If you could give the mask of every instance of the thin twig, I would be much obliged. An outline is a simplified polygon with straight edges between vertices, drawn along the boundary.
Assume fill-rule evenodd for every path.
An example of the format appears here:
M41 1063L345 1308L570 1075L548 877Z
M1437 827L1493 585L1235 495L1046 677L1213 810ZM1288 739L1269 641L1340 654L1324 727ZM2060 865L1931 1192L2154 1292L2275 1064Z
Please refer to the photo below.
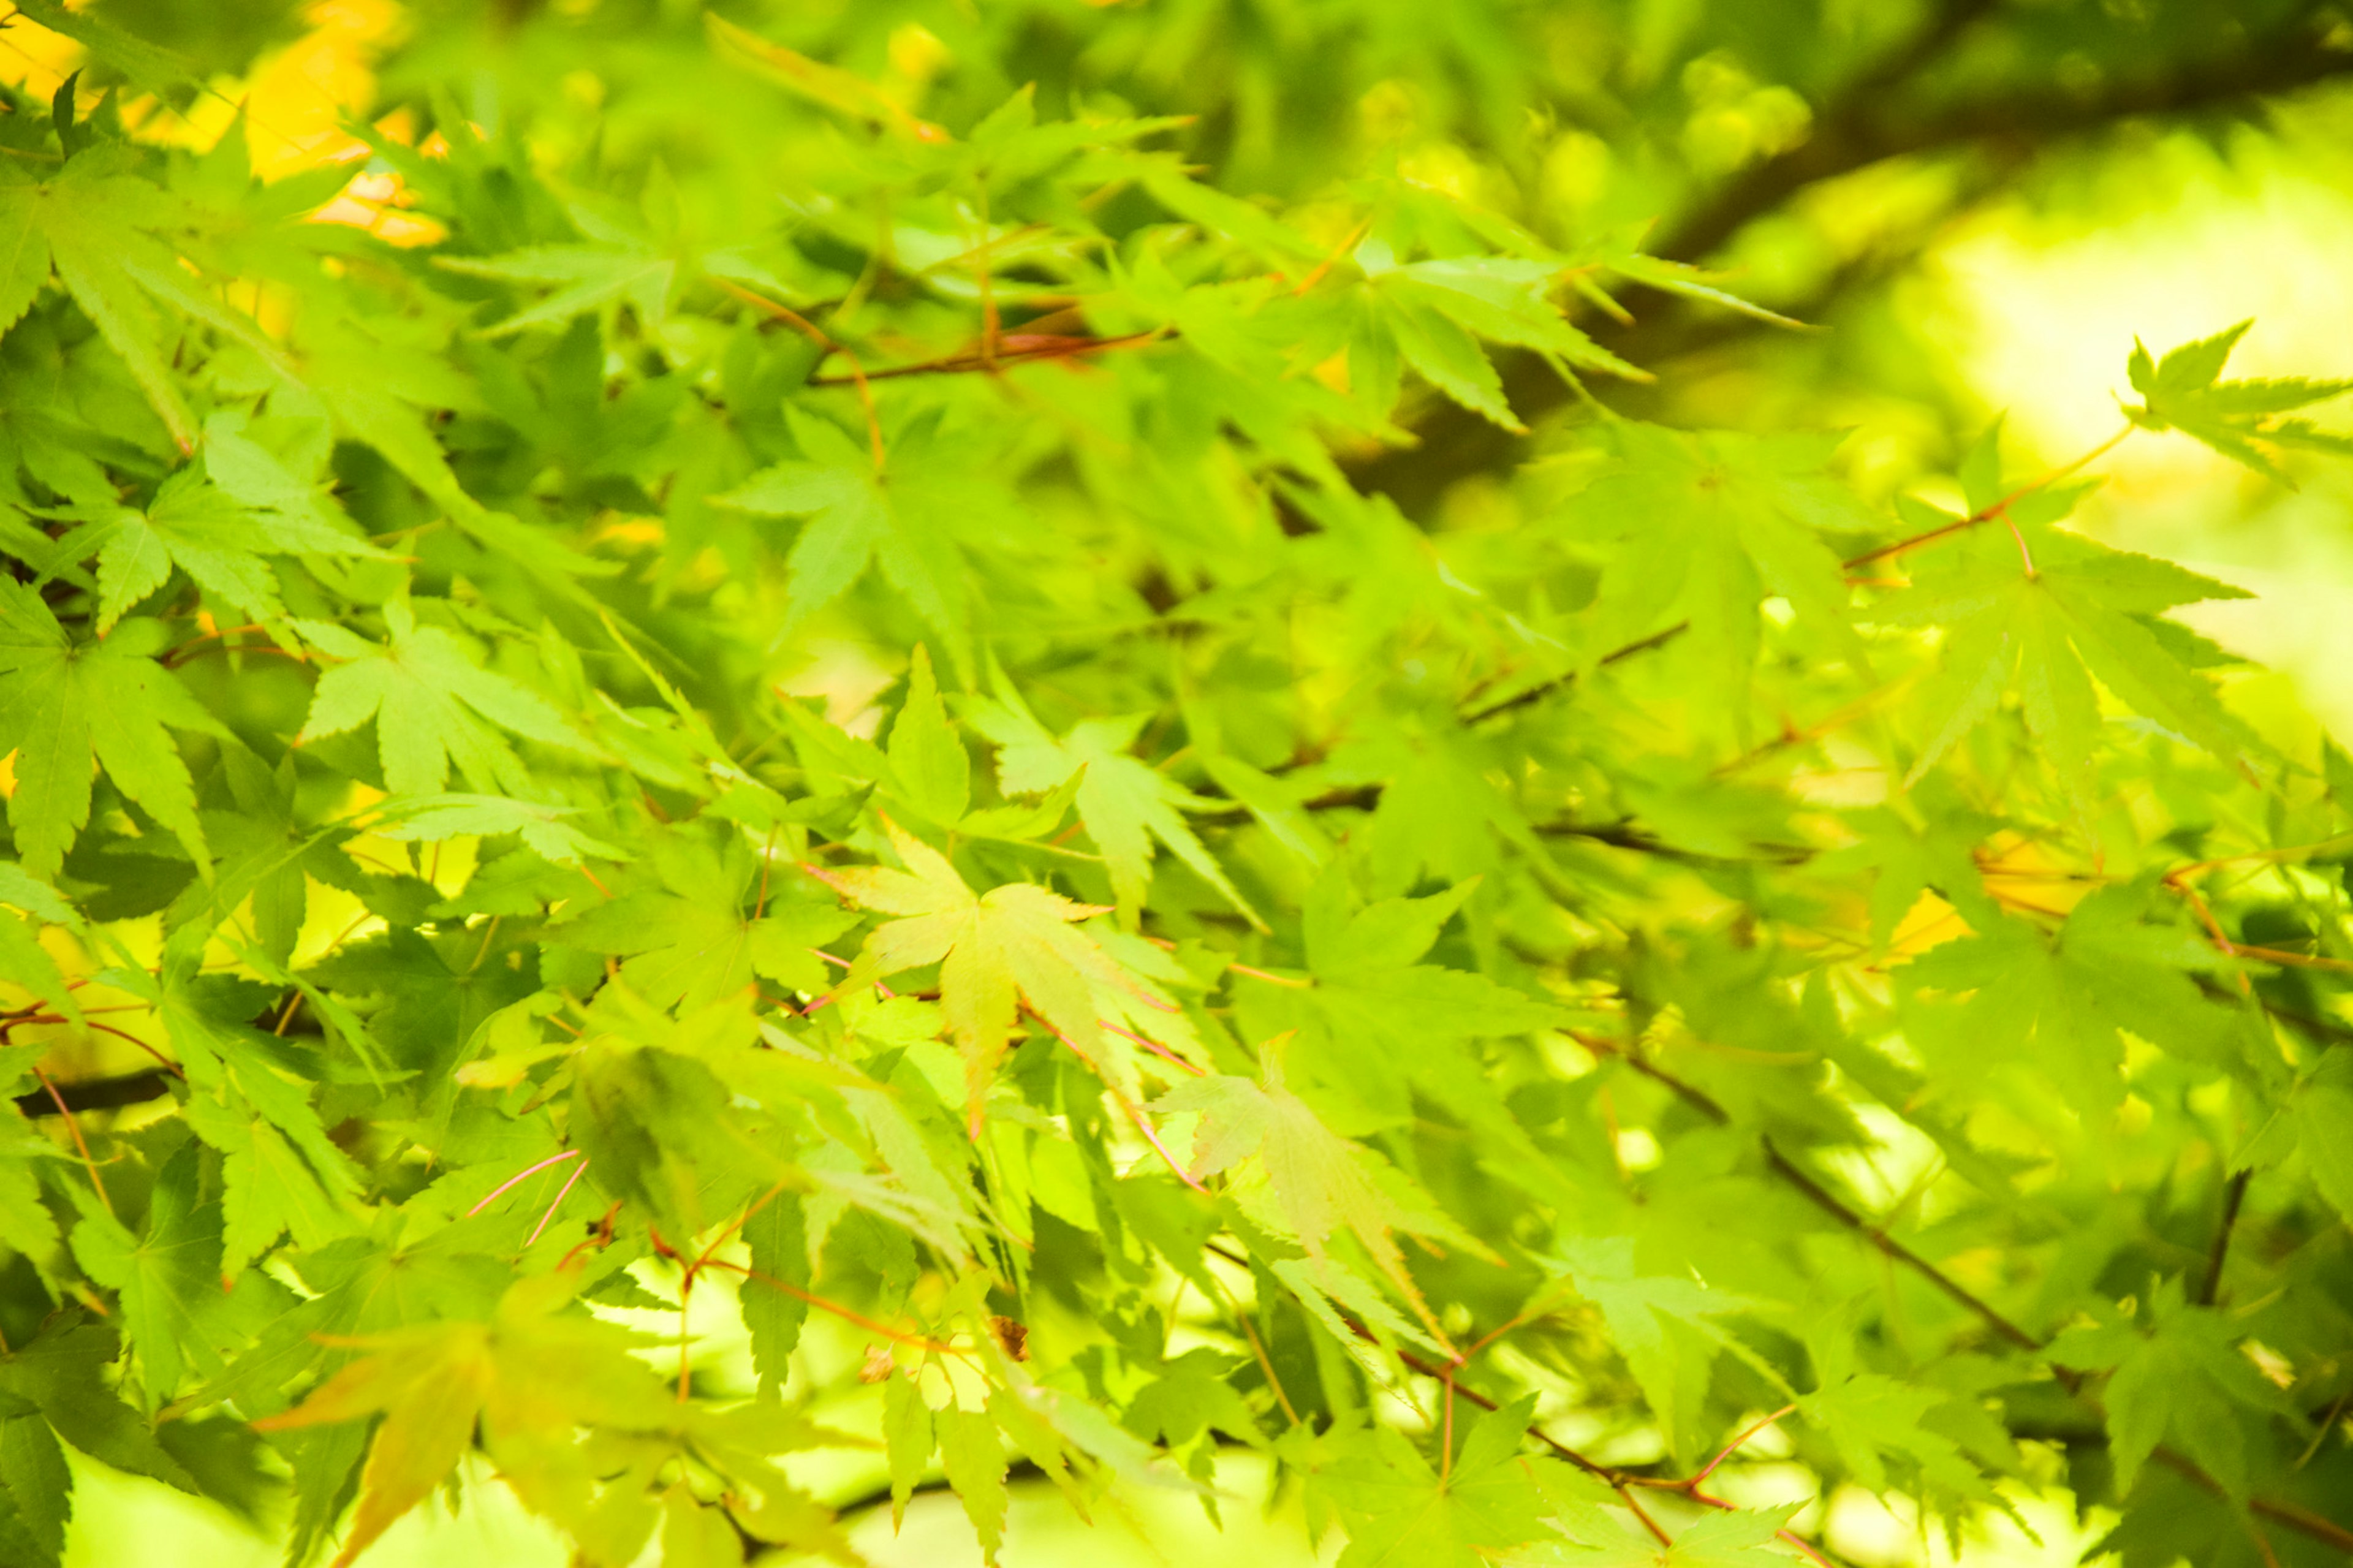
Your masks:
M565 1183L524 1243L526 1249L535 1244L590 1163L585 1157L571 1172Z
M1815 740L1864 715L1880 703L1905 691L1921 678L1922 671L1915 671L1893 681L1844 706L1820 721L1801 729L1786 725L1781 734L1715 768L1712 776L1724 776L1782 750Z
M2314 1437L2292 1468L2300 1471L2316 1456L2331 1433L2335 1430L2349 1402L2353 1402L2353 1387L2348 1387L2346 1393L2340 1394L2326 1416L2317 1426Z
M1467 727L1537 701L1555 691L1574 683L1577 677L1573 673L1544 681L1480 708L1461 713L1461 721ZM1689 629L1690 623L1684 620L1604 655L1596 663L1596 668L1607 667L1668 643Z
M686 1272L690 1279L711 1262L718 1248L737 1234L755 1215L786 1189L786 1184L780 1181L732 1220L708 1243Z
M1702 1484L1732 1455L1751 1438L1796 1411L1799 1407L1792 1403L1764 1417L1741 1432L1722 1448L1691 1480L1693 1487Z
M2232 1234L2252 1174L2252 1169L2242 1169L2231 1176L2224 1191L2221 1215L2204 1275L2194 1298L2194 1304L2211 1307L2216 1300Z
M1192 1076L1207 1076L1205 1069L1177 1056L1166 1047L1140 1035L1103 1019L1097 1019L1098 1026L1139 1046Z
M1188 1188L1207 1195L1208 1190L1182 1164L1162 1142L1143 1113L1109 1079L1092 1057L1067 1036L1034 1012L1024 1007L1031 1016L1046 1026L1053 1037L1068 1047L1101 1079L1115 1102L1129 1118L1150 1146ZM976 1142L979 1131L979 1117L976 1110L970 1121L969 1132Z
M1872 550L1842 563L1846 572L1904 553L2000 518L2008 522L2010 510L2016 502L2029 498L2074 474L2116 447L2138 427L2128 423L2117 433L2082 456L2031 480L1969 515L1936 528ZM2035 575L2034 564L2021 534L2017 541L2030 577ZM2014 536L2017 532L2015 522L2010 523Z
M465 1217L475 1217L498 1198L532 1175L553 1165L580 1157L583 1151L575 1149L564 1152L534 1163L501 1184L470 1208Z
M56 1104L72 1140L90 1174L98 1195L111 1216L115 1212L99 1169L78 1122L68 1108L57 1087L37 1064L31 1070Z
M929 1352L971 1358L973 1351L922 1335L896 1330L797 1285L753 1268L724 1259L712 1258L706 1266L730 1270L755 1282L778 1290L897 1343Z
M1278 1404L1293 1426L1301 1425L1301 1418L1290 1399L1274 1368L1270 1356L1245 1311L1213 1273L1204 1270L1203 1275L1219 1297L1221 1303L1239 1325ZM1232 1262L1242 1263L1220 1248L1211 1247L1212 1251Z
M1672 1549L1673 1540L1641 1505L1633 1491L1621 1483L1616 1489L1628 1508L1653 1538L1665 1547Z
M1374 219L1368 216L1358 224L1313 268L1292 291L1294 297L1305 294L1325 277L1341 258L1355 248L1369 230Z
M877 410L867 377L856 356L811 321L790 308L724 279L711 279L725 293L793 326L818 345L824 353L839 353L849 367L851 382L858 391L867 423L874 468L879 474L886 467L886 453Z

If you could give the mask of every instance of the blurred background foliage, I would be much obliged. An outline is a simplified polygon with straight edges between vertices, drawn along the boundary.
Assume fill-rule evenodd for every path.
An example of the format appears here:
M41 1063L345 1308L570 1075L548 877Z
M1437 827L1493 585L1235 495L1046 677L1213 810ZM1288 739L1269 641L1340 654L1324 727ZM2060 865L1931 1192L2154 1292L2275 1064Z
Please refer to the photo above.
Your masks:
M2353 16L2311 0L728 0L706 11L849 71L878 95L865 109L964 129L1029 82L1042 114L1180 114L1183 155L1233 194L1312 209L1372 167L1480 203L1562 246L1641 234L1650 253L1720 270L1726 288L1806 323L1802 330L1637 289L1628 321L1594 309L1579 325L1657 378L1594 387L1623 410L1674 425L1852 430L1840 462L1870 497L1919 486L2004 412L2021 468L2062 461L2105 436L2132 338L2169 344L2255 316L2233 374L2291 374L2343 365L2353 344ZM315 216L407 244L439 237L367 135L401 142L454 111L488 131L517 130L544 174L694 166L694 203L772 203L783 135L776 84L726 57L696 0L103 0L67 10L47 0L0 26L0 79L45 97L79 69L142 137L199 148L240 135L265 177L343 165L350 180ZM2271 487L2179 435L2138 438L2111 459L2083 524L2208 573L2261 594L2186 615L2353 742L2353 478L2319 468L2298 491ZM1353 475L1433 529L1501 527L1519 502L1500 476L1543 447L1569 394L1534 357L1504 365L1513 406L1536 427L1517 437L1438 398L1406 413L1416 445L1350 453ZM1176 1504L1086 1534L1055 1510L1017 1508L1008 1562L1310 1561L1294 1518L1231 1509L1223 1539ZM86 1473L71 1563L262 1564L274 1549L232 1519L152 1484ZM469 1487L461 1508L413 1514L374 1554L379 1564L557 1563L562 1549L496 1488ZM1827 1544L1862 1564L1951 1561L1949 1549L1860 1492L1827 1500ZM1964 1550L1968 1562L2063 1563L2101 1533L2055 1489L2020 1504L2041 1540L1995 1521ZM969 1530L950 1499L923 1499L899 1537L871 1519L859 1542L881 1563L976 1561ZM208 90L174 99L110 77L79 40L115 27L193 61ZM815 671L855 700L865 671Z

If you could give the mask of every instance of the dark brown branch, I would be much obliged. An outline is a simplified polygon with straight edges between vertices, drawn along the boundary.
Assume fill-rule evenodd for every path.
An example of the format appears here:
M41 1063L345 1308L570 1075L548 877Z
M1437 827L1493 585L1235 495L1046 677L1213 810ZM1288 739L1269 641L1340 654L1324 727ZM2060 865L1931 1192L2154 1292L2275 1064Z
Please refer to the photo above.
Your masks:
M1804 186L1894 155L1888 149L1903 140L1883 121L1891 89L1930 64L1995 6L1995 0L1950 0L1908 40L1850 80L1817 121L1812 133L1799 146L1755 164L1723 188L1705 205L1670 227L1656 242L1655 253L1670 259L1695 261L1713 252L1747 223L1779 205Z
M1852 1209L1792 1163L1766 1137L1763 1142L1769 1167L1819 1206L1861 1235L1889 1258L1901 1262L2020 1348L2040 1352L2043 1343L1933 1265Z
M56 1087L67 1113L112 1109L150 1101L167 1095L173 1076L160 1068L116 1077L58 1083ZM59 1114L59 1109L47 1093L42 1092L18 1096L14 1102L19 1112L30 1118Z
M1557 1456L1580 1469L1614 1485L1620 1484L1620 1473L1597 1464L1533 1424L1525 1428L1526 1435L1544 1444ZM1448 1372L1400 1348L1395 1351L1400 1363L1418 1373L1444 1382L1449 1380ZM1490 1413L1501 1408L1498 1402L1461 1383L1454 1382L1455 1393ZM1371 1342L1370 1333L1352 1320L1344 1320L1362 1337Z
M1953 105L1906 120L1897 116L1918 94L1890 89L1919 72L1987 8L1960 0L1889 61L1859 78L1820 117L1805 143L1753 166L1660 236L1651 253L1672 260L1699 261L1752 221L1776 210L1804 189L1894 158L1940 153L1965 147L2017 148L2061 142L2126 119L2192 114L2295 90L2353 73L2353 53L2331 49L2291 26L2247 54L2183 62L2174 69L2116 82L2102 92L2079 97L2050 83ZM1511 467L1527 449L1527 441L1451 403L1433 403L1416 422L1418 444L1344 461L1352 482L1364 491L1388 495L1413 516L1461 476ZM1533 354L1497 354L1506 399L1524 422L1564 405L1572 394L1552 369ZM1676 304L1678 318L1694 308Z
M1662 235L1656 254L1691 262L1709 255L1750 221L1776 209L1805 187L1894 158L1990 140L2055 141L2129 118L2182 115L2303 88L2353 71L2353 54L2324 47L2319 38L2291 26L2253 51L2230 58L2186 60L2171 70L2129 79L2091 95L2072 93L2053 81L1905 121L1894 112L1909 95L1888 94L1889 80L1875 72L1796 148L1753 165L1704 206ZM1927 61L1925 53L1903 66L1904 76ZM1964 5L1947 11L1979 12L1988 7ZM1938 47L1960 29L1944 31Z
M1534 703L1574 683L1576 677L1573 673L1544 681L1483 706L1461 713L1461 721L1469 726ZM1607 667L1636 655L1663 646L1690 628L1687 619L1604 655L1597 663L1597 667Z
M2193 1300L2199 1306L2212 1306L2216 1300L2233 1231L2253 1171L2242 1170L2231 1176L2224 1190L2222 1210L2204 1275Z
M2330 1019L2269 1002L2258 995L2252 1000L2268 1016L2322 1042L2353 1043L2353 1028ZM2244 1005L2250 999L2234 988L2202 974L2194 978L2200 991L2210 999L2233 1006Z
M1479 708L1465 707L1459 715L1464 725L1474 724L1537 701L1574 684L1577 677L1573 674L1546 680ZM1385 786L1377 783L1331 791L1303 804L1309 811L1350 808L1372 811L1378 804ZM1689 628L1687 620L1609 652L1597 661L1597 668L1607 667L1668 643ZM1607 827L1587 827L1566 824L1539 828L1539 833L1601 838L1609 834L1625 831L1622 825ZM1194 814L1194 820L1206 824L1247 821L1251 813L1240 805L1228 808ZM1651 840L1606 838L1625 847L1664 853L1673 853ZM1282 773L1295 766L1296 763L1282 764L1272 771ZM1213 788L1201 792L1215 796L1220 793Z
M1762 1141L1769 1166L1820 1208L1958 1302L2010 1342L2039 1355L2045 1343L2027 1332L1936 1267L1889 1237L1788 1161L1766 1137ZM1609 1040L1577 1033L1573 1037L1597 1051L1613 1057L1659 1082L1719 1124L1731 1124L1731 1113L1711 1096ZM2292 1503L2253 1496L2246 1503L2253 1511L2343 1551L2353 1552L2353 1531ZM2205 1490L2222 1497L2224 1489L2194 1462L2170 1447L2159 1446L2153 1457ZM2064 1367L2053 1367L2061 1383L2071 1393L2078 1393L2081 1378ZM2219 1264L2222 1241L2218 1241L2216 1258Z
M892 1487L887 1482L828 1505L838 1518L857 1514L891 1502L893 1496ZM1025 1458L1015 1458L1008 1464L1005 1479L1009 1482L1039 1479L1046 1474L1035 1462ZM911 1497L933 1494L952 1489L944 1477L927 1477L915 1482L909 1489ZM762 1542L764 1546L776 1543Z
M2246 1500L2246 1507L2254 1513L2274 1521L2345 1552L2353 1552L2353 1531L2292 1503L2251 1495ZM2226 1490L2195 1463L2167 1447L2158 1447L2152 1457L2204 1490L2218 1498L2228 1498Z
M1678 1493L1704 1507L1734 1510L1737 1505L1700 1489L1700 1485L1731 1451L1728 1447L1696 1476L1679 1479L1654 1478L1633 1470L1602 1466L1556 1439L1534 1423L1524 1426L1524 1435L1545 1445L1556 1456L1614 1489L1626 1507L1663 1546L1672 1547L1674 1542L1641 1504L1634 1489L1650 1488ZM1444 1384L1449 1391L1492 1413L1501 1408L1498 1402L1459 1382L1464 1362L1441 1368L1400 1347L1390 1347L1399 1362L1411 1371ZM1791 1531L1783 1528L1775 1534L1825 1568L1841 1568L1834 1559ZM1365 1324L1343 1311L1339 1318L1362 1342L1377 1346L1380 1342ZM1230 1263L1247 1268L1248 1259L1213 1242L1205 1249Z
M1788 1159L1767 1135L1760 1139L1768 1167L1833 1219L1863 1237L1886 1256L1906 1266L2014 1344L2031 1352L2041 1352L2044 1343L1853 1209ZM1603 1037L1577 1032L1571 1037L1598 1054L1609 1056L1660 1083L1719 1126L1732 1124L1735 1119L1724 1105L1704 1090L1654 1065L1637 1053Z
M1766 1137L1761 1139L1768 1167L1840 1224L1863 1237L1891 1258L1903 1263L2021 1349L2040 1355L2046 1345L1933 1265L1887 1235L1790 1162ZM1714 1122L1729 1126L1734 1120L1729 1110L1711 1095L1610 1040L1575 1032L1571 1037L1601 1055L1609 1056L1662 1084ZM2254 1496L2246 1504L2254 1512L2341 1550L2353 1551L2353 1531L2292 1503ZM1580 1468L1616 1486L1634 1479L1633 1473L1600 1466L1569 1450L1533 1426L1527 1432ZM2161 1445L2153 1457L2202 1489L2224 1496L2221 1487L2192 1460ZM1399 1361L1419 1373L1445 1380L1446 1372L1400 1350ZM2062 1386L2080 1396L2082 1379L2065 1367L2053 1367ZM2103 1426L2068 1432L2069 1441L2105 1442ZM1456 1382L1456 1391L1489 1410L1496 1406L1483 1396ZM1208 1249L1237 1263L1245 1261L1213 1243ZM1356 1331L1370 1341L1369 1331L1351 1322Z

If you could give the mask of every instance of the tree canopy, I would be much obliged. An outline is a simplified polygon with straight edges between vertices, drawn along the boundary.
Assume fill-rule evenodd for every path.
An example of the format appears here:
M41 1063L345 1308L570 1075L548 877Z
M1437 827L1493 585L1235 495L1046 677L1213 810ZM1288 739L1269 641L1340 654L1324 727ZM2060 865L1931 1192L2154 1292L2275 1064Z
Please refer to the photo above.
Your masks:
M2063 1488L2126 1568L2319 1566L2353 1552L2353 761L2174 612L2243 592L2082 521L2111 451L2173 435L2290 487L2353 450L2329 419L2353 357L2319 344L2305 380L2234 374L2244 323L2119 354L2115 436L2052 468L1958 403L1903 472L1857 473L1838 389L1912 382L1889 288L1945 225L2160 130L2228 141L2353 66L2340 10L2291 0L1808 5L1790 0L892 0L888 3L16 0L0 113L0 1563L57 1565L73 1537L72 1453L227 1506L278 1535L290 1565L350 1563L442 1487L503 1486L586 1565L858 1560L857 1521L944 1487L995 1563L1014 1485L1054 1486L1081 1514L1151 1489L1230 1516L1238 1453L1356 1568L1833 1563L1810 1499L1844 1486L1896 1498L1947 1541Z

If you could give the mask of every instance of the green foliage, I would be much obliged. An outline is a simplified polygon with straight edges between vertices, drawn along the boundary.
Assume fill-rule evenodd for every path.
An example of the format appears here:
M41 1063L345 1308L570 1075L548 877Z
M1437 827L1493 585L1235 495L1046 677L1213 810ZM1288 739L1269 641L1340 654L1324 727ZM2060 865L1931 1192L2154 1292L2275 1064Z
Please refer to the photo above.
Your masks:
M72 9L23 9L93 52L90 77L0 121L0 753L8 757L0 982L0 1562L56 1564L72 1531L67 1449L284 1524L289 1563L351 1562L433 1492L493 1475L591 1565L733 1563L769 1545L851 1563L854 1515L947 1486L994 1562L1021 1466L1084 1509L1150 1485L1219 1508L1219 1453L1251 1449L1347 1540L1341 1563L1759 1566L1813 1551L1820 1514L1732 1484L1762 1417L1814 1484L1904 1492L1951 1538L2040 1485L2115 1510L2127 1562L2322 1564L2347 1544L2353 1349L2351 769L2170 613L2236 589L2088 536L2078 471L2005 477L1998 429L1882 504L1823 434L1672 428L1605 322L1662 299L1787 323L1628 239L1627 214L1531 197L1529 110L1584 103L1681 191L1731 132L1671 122L1745 34L1708 6L1567 7L1303 5L1263 30L1207 6L417 6L364 138L367 177L411 204L414 246L311 217L351 171L254 179L240 126L201 153L152 119L280 34L282 7L214 28L163 0ZM2128 363L2130 430L2181 430L2272 479L2347 441L2295 414L2353 383L2221 379L2243 328ZM1531 439L1431 508L1366 480L1379 464L1440 465L1449 410ZM839 1447L871 1489L818 1497L780 1459ZM1624 119L1555 75L1607 47ZM1411 112L1452 137L1381 144L1367 125Z

